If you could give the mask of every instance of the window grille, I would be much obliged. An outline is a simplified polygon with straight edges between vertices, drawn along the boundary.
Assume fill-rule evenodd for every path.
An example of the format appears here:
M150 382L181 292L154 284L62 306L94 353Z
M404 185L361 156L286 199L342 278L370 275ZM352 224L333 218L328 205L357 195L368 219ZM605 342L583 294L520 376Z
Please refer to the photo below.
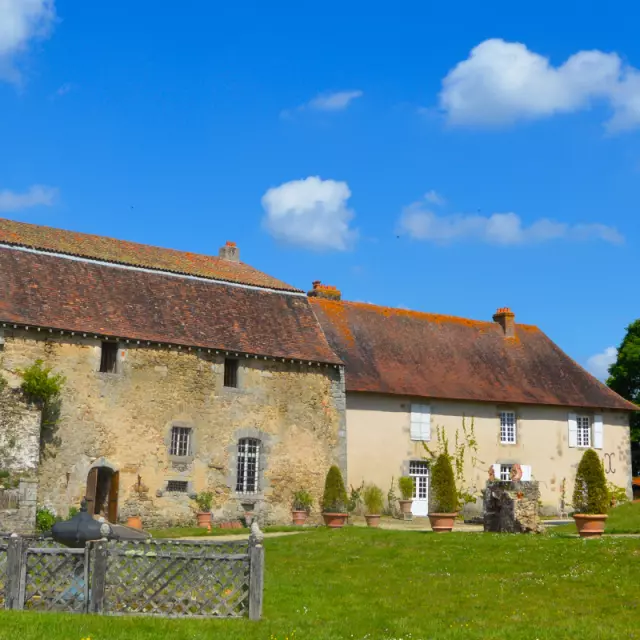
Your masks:
M428 488L429 468L426 461L410 461L409 466L409 474L414 480L414 490L413 499L424 500L428 499Z
M515 412L509 411L500 412L500 427L501 443L510 444L516 444L516 419Z
M511 475L512 465L500 465L500 480L503 481L510 481L511 479Z
M172 427L170 451L170 455L177 456L189 456L191 453L191 429L186 427Z
M238 388L238 377L239 361L237 360L227 358L224 362L224 379L223 383L225 387Z
M187 493L188 487L188 481L181 481L171 480L167 482L167 492L182 493Z
M256 493L259 491L259 479L258 475L259 469L260 447L260 441L252 438L239 439L237 455L237 475L236 492L247 494Z
M577 447L591 447L591 431L590 418L587 416L577 416Z

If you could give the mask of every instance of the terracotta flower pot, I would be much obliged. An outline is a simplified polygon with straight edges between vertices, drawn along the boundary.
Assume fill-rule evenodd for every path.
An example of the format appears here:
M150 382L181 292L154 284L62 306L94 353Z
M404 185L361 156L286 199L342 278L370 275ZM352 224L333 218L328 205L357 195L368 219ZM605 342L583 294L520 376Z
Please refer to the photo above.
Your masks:
M293 525L300 526L304 525L307 519L307 512L303 510L292 510L292 517Z
M437 533L446 532L451 532L454 526L455 519L457 516L457 512L452 513L429 513L428 516L432 530Z
M368 527L377 528L379 527L380 523L381 516L380 515L370 514L365 514L365 518Z
M348 513L323 513L323 518L326 526L333 528L342 528L345 524L348 517Z
M402 516L404 520L412 520L412 513L411 511L413 500L407 500L399 499L398 502L400 506L400 511Z
M142 522L140 517L138 516L131 516L127 518L126 525L127 526L135 529L142 530Z
M211 523L212 517L211 512L198 512L197 517L198 527L204 528L211 529Z
M600 538L604 532L605 526L605 522L608 517L606 514L574 514L573 517L574 518L579 535L584 538Z

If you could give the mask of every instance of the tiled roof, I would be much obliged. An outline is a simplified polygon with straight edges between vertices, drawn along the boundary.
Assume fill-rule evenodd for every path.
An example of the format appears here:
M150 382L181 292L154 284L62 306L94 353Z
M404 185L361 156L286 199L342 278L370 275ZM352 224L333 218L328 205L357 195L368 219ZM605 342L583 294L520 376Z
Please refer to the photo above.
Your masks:
M127 241L8 220L0 218L0 244L7 244L39 249L57 253L83 257L103 261L208 278L282 290L297 291L295 288L262 272L242 262L234 262L217 257L145 245Z
M311 298L312 305L331 346L344 362L347 391L364 392L503 403L520 403L631 410L637 409L586 372L535 326L516 324L515 337L507 340L500 324L358 303Z
M298 294L272 291L97 263L14 248L0 248L0 322L12 323L186 346L212 348L259 355L325 363L340 363L328 344L306 297Z

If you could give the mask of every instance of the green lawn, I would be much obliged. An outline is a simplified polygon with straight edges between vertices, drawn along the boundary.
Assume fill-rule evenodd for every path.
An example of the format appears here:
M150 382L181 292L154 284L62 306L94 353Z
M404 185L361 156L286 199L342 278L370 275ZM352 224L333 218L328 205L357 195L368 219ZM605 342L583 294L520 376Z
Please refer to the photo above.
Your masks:
M250 528L231 529L213 528L210 531L205 528L191 527L175 527L148 531L154 539L165 539L189 537L201 537L205 538L210 537L249 534ZM283 532L300 531L301 527L291 526L273 526L264 528L264 532L270 533L277 532Z
M592 541L547 535L529 536L459 533L440 535L430 533L385 531L353 527L338 532L319 528L300 535L266 540L266 566L265 619L257 624L247 620L183 621L142 618L117 618L0 612L0 638L23 640L79 640L90 636L91 640L185 640L189 639L262 640L347 640L503 639L513 637L519 640L575 638L586 639L640 639L640 540L615 538Z
M640 534L640 502L636 503L628 503L615 508L610 511L605 527L605 534L616 534L631 533ZM555 534L577 534L575 524L572 523L555 527L551 530Z

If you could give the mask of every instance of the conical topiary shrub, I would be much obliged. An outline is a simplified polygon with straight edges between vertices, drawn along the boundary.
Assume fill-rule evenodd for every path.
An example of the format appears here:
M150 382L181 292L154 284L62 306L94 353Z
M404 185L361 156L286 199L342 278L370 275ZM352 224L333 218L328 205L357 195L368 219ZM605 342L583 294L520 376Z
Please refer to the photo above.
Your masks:
M347 517L347 496L341 472L339 468L334 465L329 470L326 477L325 485L322 503L323 515L326 524L331 527L337 528L343 526Z
M574 518L581 537L598 537L602 535L609 505L609 498L603 465L597 453L592 449L588 449L583 455L578 467L575 482L573 496Z
M435 532L444 532L452 530L459 503L454 474L450 458L447 454L442 453L437 458L431 469L431 500L429 516L432 528Z

